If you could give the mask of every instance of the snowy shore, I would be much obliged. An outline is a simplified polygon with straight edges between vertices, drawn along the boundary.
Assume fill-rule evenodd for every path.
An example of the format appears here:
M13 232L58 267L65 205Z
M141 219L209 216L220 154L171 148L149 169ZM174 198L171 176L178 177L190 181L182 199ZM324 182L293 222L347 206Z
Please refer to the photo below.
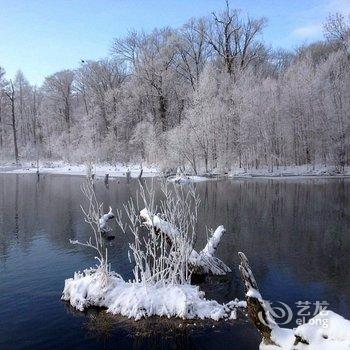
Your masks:
M177 179L177 176L169 177L169 181L184 184L190 182L198 182L221 179L226 177L231 178L277 178L300 177L350 177L350 167L345 167L344 172L340 172L333 166L317 166L303 165L301 166L283 166L272 170L267 167L261 167L258 169L250 169L236 168L222 175L216 174L211 176L205 175L193 175L186 176L182 175L181 179ZM110 178L125 177L128 170L130 170L132 179L138 177L140 173L140 164L128 164L128 165L117 163L116 165L106 164L94 164L93 170L96 177L104 177L107 173ZM86 176L86 164L69 164L61 162L45 162L39 166L40 174L72 175L79 176ZM37 166L33 163L26 162L19 165L8 163L0 164L0 173L23 174L35 174L37 171ZM143 170L142 177L153 177L161 174L160 168L155 165L150 166L143 166Z
M128 165L118 164L114 165L106 164L93 165L93 171L96 177L103 177L108 173L110 178L113 177L125 177L128 170L129 169L131 173L131 177L137 177L140 173L140 164ZM86 176L86 165L84 164L76 165L78 164L73 165L59 162L50 162L39 166L39 170L40 174L72 175L79 176ZM0 173L25 174L34 174L37 172L37 168L34 163L24 163L20 165L8 164L0 165ZM143 166L143 170L142 177L151 177L159 174L159 169L155 166L151 166L149 167Z
M270 169L267 167L261 167L257 169L248 169L246 170L242 168L235 169L229 172L228 176L232 178L272 178L305 177L343 177L350 176L350 167L345 167L343 172L338 171L335 166L328 166L318 165L313 167L312 165L301 165L299 166L285 166L277 167Z

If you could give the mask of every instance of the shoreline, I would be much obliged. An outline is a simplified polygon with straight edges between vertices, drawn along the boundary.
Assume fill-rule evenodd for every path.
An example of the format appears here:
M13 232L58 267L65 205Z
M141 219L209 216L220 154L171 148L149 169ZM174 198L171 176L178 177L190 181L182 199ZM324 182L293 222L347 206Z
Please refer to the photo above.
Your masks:
M285 168L280 172L272 173L263 168L260 170L255 170L251 172L232 171L225 174L212 174L188 175L189 182L196 182L227 179L232 180L271 179L279 180L290 179L333 179L350 178L350 169L348 166L343 173L339 173L335 172L334 167L318 167L315 169L310 169L305 166L298 166ZM108 174L109 178L121 178L125 177L129 169L131 178L137 178L140 173L140 166L136 164L127 165L117 164L115 166L106 164L98 164L93 166L93 172L97 178L103 178ZM58 175L85 176L86 172L86 166L81 164L79 165L71 165L57 162L53 162L48 165L39 167L39 173L45 175ZM0 166L0 174L17 174L21 175L37 173L37 168L29 164L16 165L7 163ZM162 173L157 165L143 167L142 177L147 178L160 176Z
M93 172L97 178L104 178L108 174L110 178L118 178L125 177L129 168L131 177L137 177L140 173L140 167L135 165L125 166L119 164L115 166L109 165L97 165L93 167ZM39 166L39 174L48 175L59 175L82 176L86 176L86 169L85 165L56 164L52 166ZM24 165L20 166L12 165L0 165L0 174L18 174L22 175L29 174L37 174L37 168L30 165ZM159 175L159 170L155 167L144 167L142 177L151 177Z

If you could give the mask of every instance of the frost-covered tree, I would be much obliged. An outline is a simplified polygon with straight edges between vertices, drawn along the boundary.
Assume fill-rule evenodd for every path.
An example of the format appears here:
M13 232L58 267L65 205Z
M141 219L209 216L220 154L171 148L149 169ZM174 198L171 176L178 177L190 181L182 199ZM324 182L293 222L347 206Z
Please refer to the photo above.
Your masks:
M174 170L178 167L196 173L215 170L228 171L237 167L246 169L266 167L272 171L276 167L298 165L313 167L323 165L336 167L340 171L350 164L349 87L350 62L349 57L349 19L339 14L330 15L324 26L325 40L301 46L294 51L270 50L263 45L261 34L266 22L264 18L253 18L245 15L237 9L233 9L227 4L222 11L203 18L193 18L177 29L159 28L148 33L132 31L126 37L114 39L111 57L95 61L84 60L78 69L58 72L47 78L40 88L31 86L20 71L12 82L0 70L0 145L2 159L19 158L34 160L40 152L42 158L83 162L91 159L96 162L140 162L156 163L165 169Z

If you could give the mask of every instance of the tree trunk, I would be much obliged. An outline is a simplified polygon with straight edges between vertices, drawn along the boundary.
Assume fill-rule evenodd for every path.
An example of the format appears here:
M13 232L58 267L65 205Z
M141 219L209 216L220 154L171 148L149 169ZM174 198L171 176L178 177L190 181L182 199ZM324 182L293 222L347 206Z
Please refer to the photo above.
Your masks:
M2 105L1 96L0 98L0 149L4 148L3 147L3 132L2 117Z
M16 121L15 110L14 95L14 91L12 91L11 106L12 123L13 137L14 144L15 158L16 163L20 162L19 161L18 149L17 138Z
M11 123L13 134L14 149L16 165L19 161L18 147L17 138L16 119L15 108L15 90L12 81L10 81L10 86L11 90L6 92L5 93L8 98L9 98L11 105Z
M159 110L161 126L161 129L164 133L167 129L167 122L166 118L167 106L167 101L163 94L160 94L159 97Z

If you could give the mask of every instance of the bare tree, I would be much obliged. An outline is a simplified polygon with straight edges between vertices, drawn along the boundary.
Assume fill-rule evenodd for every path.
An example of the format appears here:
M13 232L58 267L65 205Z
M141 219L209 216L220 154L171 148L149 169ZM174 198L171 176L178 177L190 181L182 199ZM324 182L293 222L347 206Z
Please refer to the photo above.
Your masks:
M104 125L106 132L111 126L111 119L109 116L110 109L115 111L115 105L117 102L115 95L112 101L112 107L110 108L110 105L108 97L109 92L119 88L125 79L125 74L122 65L115 60L105 59L106 60L94 61L87 61L83 63L81 68L77 72L77 79L76 87L82 94L86 111L89 115L89 110L93 108L93 106L97 105L100 111L100 117L103 121L105 125Z
M3 102L4 92L3 90L6 83L5 82L4 78L5 72L3 68L1 66L0 69L0 147L1 151L3 149L4 135L4 107Z
M69 144L70 142L70 137L72 122L72 109L73 89L74 73L69 70L64 70L53 75L47 78L44 83L43 89L46 97L52 102L51 107L56 116L63 119L65 123L68 134Z
M173 66L176 56L175 46L171 45L174 33L170 28L165 28L160 30L154 30L151 34L147 35L143 33L137 34L133 31L129 36L122 40L116 40L113 47L113 51L117 58L128 64L137 81L144 85L146 90L145 94L153 107L151 111L154 116L155 122L160 127L160 131L165 132L168 128L170 123L168 113L170 108L169 103L170 91L175 87L171 84L174 71Z
M217 54L223 61L227 71L230 75L234 75L236 69L245 68L255 60L257 60L264 51L261 43L257 41L257 37L261 32L266 22L265 18L253 19L249 17L245 20L241 19L239 10L231 10L228 1L226 1L226 9L222 12L217 14L213 11L213 22L211 27L206 36L209 43Z
M337 45L339 45L344 48L346 52L350 53L348 52L350 36L350 17L346 20L345 16L339 13L335 13L328 16L327 20L324 25L324 32L326 39Z
M189 20L184 26L179 29L178 34L174 42L179 58L175 68L179 75L189 82L193 90L197 88L199 81L200 74L204 67L205 63L209 60L211 52L211 48L206 39L206 33L208 29L208 23L206 19L202 18L198 20L194 19Z

